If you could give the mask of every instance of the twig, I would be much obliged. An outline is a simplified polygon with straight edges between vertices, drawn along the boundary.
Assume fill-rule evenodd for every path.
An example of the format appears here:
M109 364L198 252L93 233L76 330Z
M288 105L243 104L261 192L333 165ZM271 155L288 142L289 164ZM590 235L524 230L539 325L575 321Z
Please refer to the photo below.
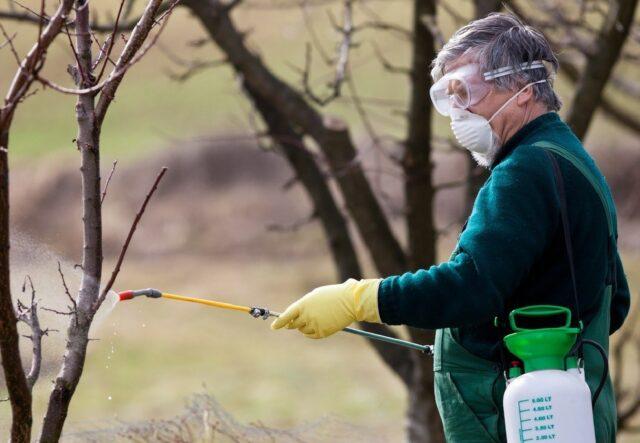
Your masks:
M117 160L113 162L112 168L106 181L104 190L103 191L101 198L101 204L103 203L106 196L109 185L116 168L118 161L117 163Z
M22 293L26 292L26 285L28 280L31 291L31 300L28 308L18 300L17 312L16 313L17 320L27 324L31 330L31 335L26 337L32 341L32 359L29 371L26 375L27 385L31 391L39 376L41 367L42 357L42 337L48 334L49 330L42 330L39 321L37 311L36 292L31 278L28 274L23 282Z
M106 54L107 59L111 54L114 44L115 40L115 36L118 30L118 26L122 11L125 0L121 0L117 14L116 19L114 23L113 30L110 37L106 40L110 42ZM104 73L106 66L106 62L102 67L100 72L97 77L97 81L100 81Z
M91 68L93 72L98 66L104 59L105 65L108 60L115 68L115 63L110 57L106 56L106 48L110 43L111 36L109 36L101 45L94 33L91 33L92 37L98 46L99 47L99 51L98 55L93 63Z
M163 167L156 178L151 188L147 194L133 222L119 256L114 269L110 278L103 290L100 296L93 307L93 311L96 313L106 297L106 296L113 286L117 277L129 245L148 203L155 192L161 179L162 179L168 168L167 167Z
M286 233L296 232L297 231L304 226L312 222L317 217L317 213L314 210L311 214L291 223L287 225L278 224L274 223L267 225L266 229L271 232Z
M5 46L10 45L13 40L16 37L17 33L14 33L12 36L7 38L6 41L0 44L0 49L1 49Z
M0 23L0 30L5 38L7 40L3 43L2 47L8 44L15 59L19 67L21 64L21 59L17 52L17 51L13 43L13 38L15 38L16 34L14 34L11 38L8 34L1 22Z
M312 21L309 16L308 9L308 4L305 2L301 4L301 9L304 23L311 38L311 41L325 63L325 64L330 65L334 62L332 59L322 46L322 45L313 25Z
M185 67L185 71L179 74L171 73L167 74L171 79L180 82L185 81L195 74L204 70L205 69L218 67L228 63L228 59L224 58L220 60L204 61L199 60L191 61L185 59L177 55L164 46L158 43L158 47L167 58L173 63L180 66Z
M314 102L323 107L341 95L341 87L346 75L349 61L349 54L353 44L352 39L354 31L352 20L352 0L345 0L344 7L343 23L342 27L335 25L333 26L344 36L338 49L334 78L330 85L331 91L327 96L323 98L316 95L313 91L309 83L312 57L312 48L307 42L305 56L305 67L303 73L303 86L305 94Z
M87 74L92 75L89 73L85 74L85 73L80 62L78 54L74 44L72 40L71 35L68 28L68 26L65 22L64 28L65 26L65 34L66 34L75 59L78 72L80 73L81 81L75 78L77 85L82 84L86 84L88 78Z
M71 313L72 312L77 313L77 306L76 302L74 298L71 294L67 285L66 282L61 266L60 262L58 260L58 270L63 286L66 295L72 304L69 308ZM76 323L77 321L77 314L76 316Z
M411 75L411 69L402 67L398 67L394 65L384 57L381 50L375 42L372 42L373 47L376 55L385 70L391 73L407 75Z
M133 64L142 58L146 53L157 41L168 21L169 16L180 0L173 0L160 18L164 18L161 23L160 28L148 44L143 45L153 27L158 23L154 18L155 13L158 13L162 2L151 0L148 5L126 44L116 64L114 71L122 70L124 72ZM122 79L121 75L116 77L113 72L108 78L95 109L96 116L96 120L101 124L106 114L107 109L115 97L116 92Z

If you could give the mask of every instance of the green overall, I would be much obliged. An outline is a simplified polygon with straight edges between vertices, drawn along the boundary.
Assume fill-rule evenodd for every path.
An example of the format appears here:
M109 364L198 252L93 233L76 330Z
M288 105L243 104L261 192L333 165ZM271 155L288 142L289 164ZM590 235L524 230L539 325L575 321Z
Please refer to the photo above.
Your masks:
M453 338L450 328L436 330L434 361L435 397L444 427L446 440L455 443L506 442L502 401L505 389L505 381L501 367L498 363L478 357L465 349ZM616 405L611 381L609 377L593 409L597 443L615 442L616 426ZM612 254L611 260L615 263L616 252L615 243L616 235L613 217L614 213L601 183L576 157L560 146L547 142L539 142L534 144L571 162L591 183L602 201L607 217ZM612 284L608 283L603 289L599 307L593 319L585 326L583 337L599 342L608 352L610 322L610 306L612 294ZM604 365L599 354L592 347L584 346L584 364L586 371L586 379L592 394L598 386L603 370ZM608 275L607 282L615 281L615 276ZM610 267L609 275L613 272L614 267Z

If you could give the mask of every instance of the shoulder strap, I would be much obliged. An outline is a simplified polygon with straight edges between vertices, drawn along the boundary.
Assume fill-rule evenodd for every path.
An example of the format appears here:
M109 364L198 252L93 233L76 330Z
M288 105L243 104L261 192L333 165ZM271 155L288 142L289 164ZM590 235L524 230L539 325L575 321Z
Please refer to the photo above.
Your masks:
M565 187L560 168L556 159L550 151L545 151L552 165L554 176L559 198L561 219L565 242L565 246L569 263L570 275L571 276L575 307L576 311L576 320L579 322L582 318L579 304L579 300L576 280L574 260L573 259L573 251L570 230Z
M533 146L541 147L547 151L560 156L570 162L587 180L592 186L601 201L607 221L608 231L608 242L609 268L607 278L607 282L615 287L616 277L616 241L617 235L615 223L613 215L615 211L610 202L606 197L607 191L601 181L587 166L581 159L560 145L547 141L541 141L533 144ZM557 182L559 173L560 180L562 180L559 167L557 167L557 163L553 157L552 165L555 162L554 173ZM565 233L568 233L568 221L565 227L563 222ZM566 200L565 202L565 216L566 218ZM562 201L561 203L561 213L562 211Z
M616 233L614 220L613 218L614 210L611 206L609 201L606 197L606 191L600 180L593 173L584 163L581 159L560 145L546 141L541 141L533 144L533 146L537 146L554 153L562 157L568 161L581 172L581 173L590 183L599 197L601 201L607 220L609 236L613 236L615 238Z

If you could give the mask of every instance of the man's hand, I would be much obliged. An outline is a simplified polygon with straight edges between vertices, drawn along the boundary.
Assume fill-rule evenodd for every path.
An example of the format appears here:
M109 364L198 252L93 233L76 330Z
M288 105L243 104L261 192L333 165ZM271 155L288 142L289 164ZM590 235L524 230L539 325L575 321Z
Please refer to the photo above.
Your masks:
M350 279L343 283L319 287L310 292L289 306L284 313L272 323L271 328L275 330L284 327L291 329L297 329L309 338L324 338L347 327L354 321L381 322L378 310L378 289L381 279L372 279L360 280Z

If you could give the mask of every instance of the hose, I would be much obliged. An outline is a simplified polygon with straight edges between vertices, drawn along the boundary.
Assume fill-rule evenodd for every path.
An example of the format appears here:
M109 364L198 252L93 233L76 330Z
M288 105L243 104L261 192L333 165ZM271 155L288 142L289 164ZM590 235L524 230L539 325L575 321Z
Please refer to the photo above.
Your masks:
M593 395L592 400L592 407L595 407L595 404L600 395L609 374L609 370L608 359L606 351L603 346L599 343L593 340L587 339L582 339L582 345L587 344L593 346L600 354L603 360L604 365L603 372L600 382Z

